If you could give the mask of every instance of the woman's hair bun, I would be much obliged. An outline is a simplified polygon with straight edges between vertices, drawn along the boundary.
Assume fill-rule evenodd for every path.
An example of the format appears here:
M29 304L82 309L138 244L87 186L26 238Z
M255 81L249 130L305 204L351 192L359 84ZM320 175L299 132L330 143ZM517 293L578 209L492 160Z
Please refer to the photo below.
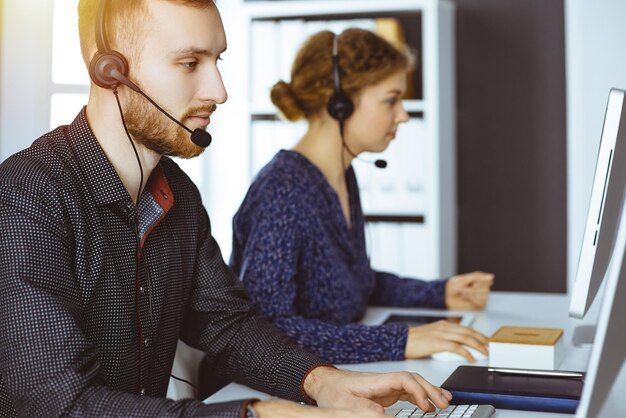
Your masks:
M274 85L271 90L271 99L273 103L289 121L297 121L301 119L305 116L305 113L301 107L289 84L281 80Z

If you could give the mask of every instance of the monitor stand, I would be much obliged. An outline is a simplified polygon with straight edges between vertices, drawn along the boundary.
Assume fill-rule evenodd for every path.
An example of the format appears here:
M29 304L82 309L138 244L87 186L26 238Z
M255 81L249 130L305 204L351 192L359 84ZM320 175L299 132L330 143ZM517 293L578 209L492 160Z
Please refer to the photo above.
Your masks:
M596 331L596 325L578 325L574 330L574 334L572 338L572 344L577 347L584 348L592 348Z

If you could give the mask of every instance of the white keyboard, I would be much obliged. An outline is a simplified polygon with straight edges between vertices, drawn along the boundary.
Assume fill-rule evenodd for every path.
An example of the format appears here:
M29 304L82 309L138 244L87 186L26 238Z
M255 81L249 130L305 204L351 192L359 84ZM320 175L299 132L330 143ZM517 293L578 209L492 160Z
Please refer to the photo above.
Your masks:
M419 409L402 409L395 414L395 418L491 418L495 413L495 408L490 405L450 405L449 407L443 410L439 410L432 412L425 412Z

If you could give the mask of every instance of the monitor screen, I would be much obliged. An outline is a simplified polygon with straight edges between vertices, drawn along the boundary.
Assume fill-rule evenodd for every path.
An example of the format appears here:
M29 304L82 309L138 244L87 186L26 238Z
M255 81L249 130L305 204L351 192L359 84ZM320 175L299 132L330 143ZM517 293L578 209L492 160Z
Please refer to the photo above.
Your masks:
M606 285L597 326L596 336L590 356L582 393L580 403L577 409L576 418L596 418L600 416L622 416L610 412L617 410L623 412L623 387L626 383L618 377L626 356L626 337L623 324L626 313L626 251L626 205L621 205L618 216L618 221L614 234L616 238L611 256L611 263L605 278ZM607 400L607 395L613 391L614 396ZM613 389L614 384L619 387Z
M625 91L616 89L611 89L606 110L587 218L575 281L572 292L569 312L571 317L582 318L587 313L601 285L608 268L617 233L617 228L626 186L626 120Z

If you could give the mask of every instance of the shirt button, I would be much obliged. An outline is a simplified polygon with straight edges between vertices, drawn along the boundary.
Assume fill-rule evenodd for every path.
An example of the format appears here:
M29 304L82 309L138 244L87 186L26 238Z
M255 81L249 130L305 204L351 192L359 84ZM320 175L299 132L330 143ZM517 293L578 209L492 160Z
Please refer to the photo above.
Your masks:
M151 343L151 339L150 338L146 338L145 340L144 338L144 345L145 347L149 347Z
M140 395L143 396L145 395L145 388L141 388L140 391Z
M145 291L145 290L144 286L140 286L139 290L142 295Z

